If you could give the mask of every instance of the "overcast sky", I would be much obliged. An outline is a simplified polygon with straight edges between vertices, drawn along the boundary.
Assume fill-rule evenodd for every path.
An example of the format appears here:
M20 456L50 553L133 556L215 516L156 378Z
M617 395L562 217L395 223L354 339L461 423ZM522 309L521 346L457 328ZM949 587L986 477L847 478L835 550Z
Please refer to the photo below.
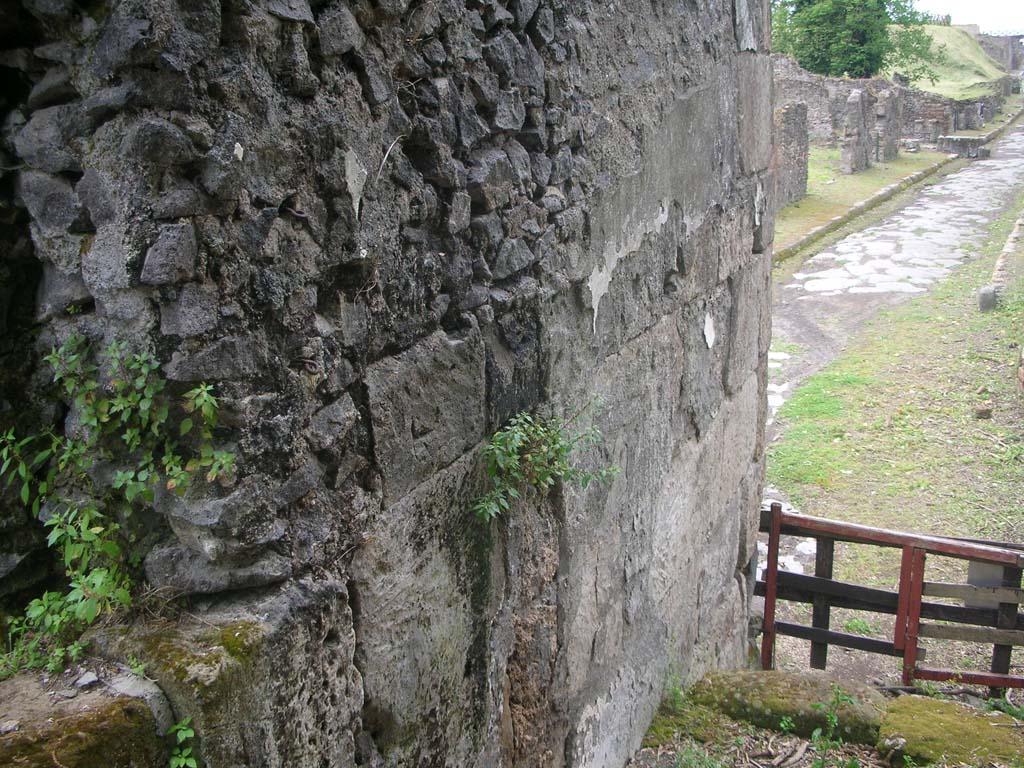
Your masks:
M1020 0L917 0L915 5L919 10L939 14L950 14L954 24L979 24L983 32L996 33L1003 32L1024 33L1024 2Z

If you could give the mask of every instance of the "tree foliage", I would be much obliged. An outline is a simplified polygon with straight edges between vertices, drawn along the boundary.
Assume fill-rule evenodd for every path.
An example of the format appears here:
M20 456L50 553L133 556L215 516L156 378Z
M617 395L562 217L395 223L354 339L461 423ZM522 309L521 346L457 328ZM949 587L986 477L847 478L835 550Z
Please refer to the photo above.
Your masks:
M941 60L942 51L936 47L924 26L928 18L914 8L914 0L772 0L773 45L775 50L793 56L804 69L830 76L871 77L883 71L898 71L913 80L935 77L930 65Z

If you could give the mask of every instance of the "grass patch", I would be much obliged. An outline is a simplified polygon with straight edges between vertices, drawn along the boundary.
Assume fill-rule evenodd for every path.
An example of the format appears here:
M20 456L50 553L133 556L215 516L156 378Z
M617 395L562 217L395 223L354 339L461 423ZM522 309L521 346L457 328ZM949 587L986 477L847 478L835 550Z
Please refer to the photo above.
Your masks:
M855 174L843 174L840 170L840 149L812 145L809 152L808 173L808 196L782 209L776 220L775 247L777 251L788 247L816 228L845 213L858 203L867 199L888 185L898 182L941 161L946 156L938 152L923 151L912 154L902 153L895 161L875 164L865 171Z

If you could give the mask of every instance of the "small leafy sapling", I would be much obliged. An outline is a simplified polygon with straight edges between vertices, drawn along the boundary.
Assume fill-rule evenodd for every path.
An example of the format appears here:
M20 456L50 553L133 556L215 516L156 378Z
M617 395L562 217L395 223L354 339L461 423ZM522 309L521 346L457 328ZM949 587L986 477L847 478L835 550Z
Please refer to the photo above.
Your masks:
M197 758L193 755L193 748L190 743L196 734L190 725L192 717L188 716L171 727L166 735L174 740L169 763L169 768L198 768Z
M593 403L589 404L565 421L552 418L546 418L521 412L512 418L507 426L495 433L483 451L486 472L492 483L491 489L476 499L472 508L479 521L487 523L499 516L510 511L512 503L520 498L523 492L530 487L545 493L558 482L575 482L585 489L593 481L608 485L618 473L620 468L611 466L592 471L585 471L573 466L569 458L578 447L597 445L602 437L595 425L571 437L569 431L572 426Z

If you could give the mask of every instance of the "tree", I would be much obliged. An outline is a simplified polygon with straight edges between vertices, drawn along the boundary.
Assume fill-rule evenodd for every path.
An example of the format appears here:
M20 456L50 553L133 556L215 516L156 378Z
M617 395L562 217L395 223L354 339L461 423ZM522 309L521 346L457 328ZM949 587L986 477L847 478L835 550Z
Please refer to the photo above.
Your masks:
M934 76L929 64L938 61L941 54L924 27L925 17L913 8L913 0L772 0L773 43L776 51L791 54L805 69L829 76L871 77L884 70L899 70L913 80Z

